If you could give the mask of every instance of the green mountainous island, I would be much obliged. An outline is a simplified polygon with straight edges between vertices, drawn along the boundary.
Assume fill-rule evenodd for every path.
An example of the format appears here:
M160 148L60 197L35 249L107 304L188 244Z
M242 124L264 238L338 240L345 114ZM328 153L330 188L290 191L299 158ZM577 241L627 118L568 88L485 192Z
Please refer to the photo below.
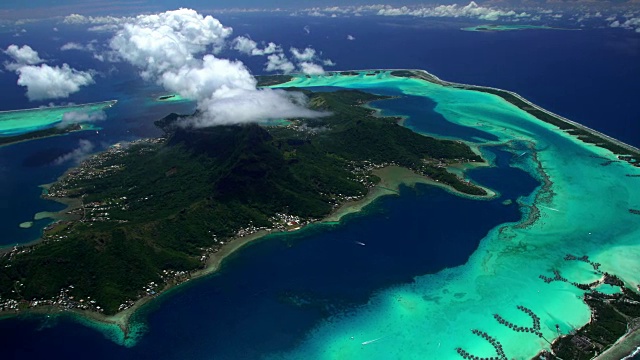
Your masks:
M131 307L135 302L197 275L222 256L218 254L226 243L271 232L297 229L306 224L324 219L348 202L362 201L373 187L396 174L408 174L448 186L454 191L475 196L487 196L487 191L447 171L449 164L484 161L462 142L436 139L420 135L398 124L398 118L380 117L361 105L383 97L357 91L339 91L332 93L307 93L312 108L332 111L332 116L317 119L295 120L273 126L249 125L219 126L208 128L186 128L178 125L186 116L172 114L155 123L166 132L164 137L136 141L126 146L118 145L89 159L50 186L45 197L68 203L70 207L60 220L46 229L42 241L33 246L16 248L0 257L0 306L7 310L46 307L79 309L112 315Z
M172 114L155 122L165 133L163 137L118 144L87 160L47 188L45 197L70 205L44 233L42 240L34 244L9 249L0 255L0 315L68 310L102 321L118 324L127 337L129 317L139 306L175 285L216 270L225 256L249 242L272 232L294 231L310 223L336 221L343 215L360 209L378 196L396 192L399 184L431 183L465 196L493 197L493 192L447 171L448 167L462 163L487 164L463 142L438 139L418 134L400 125L398 118L377 116L366 104L386 97L353 90L314 92L292 88L288 91L305 91L312 109L331 111L331 116L315 119L297 119L262 125L255 124L194 128L182 126L191 115ZM589 284L571 283L579 288L592 291L584 297L593 314L591 322L570 336L560 337L551 348L559 358L588 359L638 326L640 295L622 286L622 294L604 294L594 290L601 284L621 284L615 275L602 272L601 280ZM637 167L640 154L635 149L588 128L541 109L513 93L499 89L444 82L429 73L411 70L397 70L390 74L397 77L412 77L443 85L490 93L499 96L534 116L576 136L583 141L611 150L621 159ZM533 328L520 327L498 318L515 331L540 333L539 319L526 308L520 309L533 318ZM291 80L287 75L260 78L261 86L277 85ZM597 273L599 264L568 254L565 260L587 261ZM557 272L554 278L543 278L544 282L567 281ZM498 358L504 358L499 342L493 341ZM462 349L457 349L462 358L474 358ZM479 331L478 336L493 340Z

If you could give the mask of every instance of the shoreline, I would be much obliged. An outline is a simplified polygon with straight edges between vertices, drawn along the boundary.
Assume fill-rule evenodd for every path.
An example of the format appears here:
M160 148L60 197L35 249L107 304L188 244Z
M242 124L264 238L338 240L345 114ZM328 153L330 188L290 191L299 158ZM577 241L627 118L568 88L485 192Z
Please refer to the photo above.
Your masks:
M634 152L640 156L640 148L633 146L596 130L574 121L568 119L543 108L535 104L518 94L512 91L493 87L467 84L447 81L442 79L435 75L423 69L364 69L360 70L327 71L326 74L331 76L340 75L343 73L354 72L363 73L367 72L396 71L416 72L425 74L427 78L420 77L419 79L444 86L460 88L464 90L478 91L484 89L500 92L513 96L527 105L561 121L576 127L591 134L602 138L616 145L623 147L630 151ZM591 145L603 148L596 144ZM546 122L540 119L537 120L541 121Z
M577 122L568 119L543 108L531 102L515 92L503 89L485 86L473 85L461 83L456 83L443 80L425 70L412 70L415 71L422 72L438 81L442 86L461 87L465 90L475 91L485 89L492 90L508 94L513 96L527 105L561 121L574 126L580 129L602 138L616 145L620 146L638 154L640 154L640 149L632 145L627 144L623 142ZM546 123L545 120L537 119ZM592 145L603 148L596 144Z
M23 310L15 314L16 316L31 314L69 314L91 322L116 326L122 331L124 343L129 339L131 320L132 316L141 308L156 298L176 289L183 283L215 273L221 268L225 260L232 254L257 240L262 239L271 234L287 232L277 230L275 231L261 231L241 237L235 238L227 243L216 253L210 255L206 262L205 268L194 271L186 281L174 284L169 284L157 295L144 297L138 300L129 308L111 316L107 316L97 312L82 310L65 310L52 306ZM390 169L394 167L386 167L374 170L374 174L379 171L390 173L405 171L406 178L391 179L380 176L380 182L371 188L365 197L357 201L347 202L338 207L329 215L317 223L332 223L339 222L347 215L359 212L379 198L387 195L398 194L397 188L402 184L410 186L420 183L437 186L455 194L473 198L493 198L497 194L483 187L488 193L484 196L474 196L461 193L446 185L430 180L425 177L418 175L405 168L395 167L400 170ZM623 344L629 345L628 342L633 341L640 344L640 331L636 330L621 338L604 353L595 358L600 360L614 359L615 357L599 358L615 348L622 349ZM575 126L584 127L579 124L549 112L529 102L525 99L514 93L504 90L486 87L511 94L533 107ZM529 221L533 222L537 220L536 214L540 210L535 206L539 196L547 195L544 190L539 190L530 213L527 217ZM616 140L589 128L583 127L594 133L628 147L639 150L632 146ZM550 187L552 183L541 168L540 163L536 160L541 176L546 180L543 185ZM71 205L64 202L63 198L47 198L68 205L61 213L69 211ZM463 169L468 166L488 166L488 164L458 164L451 167L459 166ZM442 86L457 86L452 83L443 81L423 70L415 70L421 71L448 85ZM0 313L0 318L14 316L10 313L6 314ZM307 227L303 227L292 231L302 230ZM473 85L469 87L482 88Z
M109 100L87 103L71 105L61 105L46 107L40 107L25 109L8 110L0 111L0 115L9 113L34 111L47 110L53 109L70 108L84 107L98 105L103 105L111 107L117 104L118 100Z
M417 184L421 184L435 186L458 196L484 200L493 199L497 194L490 189L480 186L487 191L487 195L481 196L471 195L459 192L449 185L436 182L407 168L393 165L373 170L373 174L380 178L380 182L371 188L365 197L359 200L345 202L319 221L297 228L289 230L262 230L243 236L234 238L223 245L219 251L210 255L205 263L205 267L192 272L187 279L181 282L166 284L163 290L154 295L141 298L135 301L133 305L126 309L113 315L105 315L95 311L75 309L63 309L52 305L48 305L16 311L0 311L0 319L32 315L68 315L74 317L74 321L84 322L88 320L88 326L95 325L105 325L116 326L120 331L121 345L126 346L130 339L131 325L131 318L142 308L157 298L170 293L186 283L214 274L224 265L224 261L236 252L253 243L270 235L302 231L309 225L316 224L323 224L328 225L340 223L345 216L361 212L365 208L380 198L389 195L398 195L401 185L413 187ZM82 200L69 198L50 198L54 201L69 205L68 207L55 214L63 214L57 216L65 216L67 211L82 206ZM41 238L24 245L34 245L42 241ZM52 184L40 185L45 189ZM5 251L12 249L8 247Z
M610 347L602 353L593 358L592 360L616 360L625 359L633 353L639 349L640 345L640 328L636 327L619 339Z
M598 131L549 111L529 101L515 92L496 88L456 83L445 81L430 73L425 70L418 69L414 70L398 69L398 71L425 73L426 78L416 76L412 77L440 85L474 91L479 91L486 89L510 95L528 106L560 121L575 127L612 144L623 148L640 156L640 149L611 137ZM519 202L519 206L528 208L523 217L518 223L510 226L522 229L530 226L540 218L541 212L538 206L541 203L549 203L554 198L553 181L544 170L538 158L537 153L533 152L535 170L541 185L536 191L532 204L526 204ZM617 360L629 358L632 353L640 351L640 325L637 325L613 344L601 354L591 360ZM562 129L557 125L539 118L499 95L490 93L528 113L537 120L553 126L566 133L585 145L592 145L610 152L618 158L622 158L622 154L618 154L600 143L591 143L584 141L570 132ZM394 71L391 69L378 69L374 70L362 70L356 75L350 76L361 76L366 72ZM639 165L631 161L626 161L633 166ZM347 71L329 73L338 75ZM585 324L582 328L590 324Z

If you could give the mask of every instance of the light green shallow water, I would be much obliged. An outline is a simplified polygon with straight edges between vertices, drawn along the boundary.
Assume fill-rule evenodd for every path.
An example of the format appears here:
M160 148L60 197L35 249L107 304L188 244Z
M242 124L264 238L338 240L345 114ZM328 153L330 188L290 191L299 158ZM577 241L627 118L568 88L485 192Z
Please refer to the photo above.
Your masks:
M585 255L602 264L601 269L618 275L631 286L636 287L640 278L640 241L639 217L629 213L628 208L640 208L640 179L624 176L640 173L639 169L622 162L603 167L601 157L616 160L615 156L606 150L582 143L548 124L541 122L498 97L488 94L445 87L416 79L398 78L383 74L374 77L333 75L320 77L297 77L282 86L310 87L325 86L366 89L383 87L397 89L406 94L429 97L438 104L435 110L454 123L471 126L483 121L483 129L497 136L502 143L516 138L533 144L540 164L553 184L550 191L535 200L541 216L532 226L523 229L512 226L491 231L465 265L414 278L415 283L382 290L356 311L328 319L314 329L297 348L287 353L274 355L278 359L461 359L455 350L458 346L477 356L485 357L496 356L494 349L483 339L471 333L471 329L481 329L501 342L509 359L528 359L550 344L530 333L517 333L493 320L494 312L521 326L531 326L532 319L515 307L525 305L540 317L544 337L551 342L556 336L556 323L564 334L589 322L589 309L582 301L582 291L566 283L554 282L547 284L538 278L541 274L552 277L554 268L571 281L587 282L599 279L589 265L579 261L564 261L565 254ZM531 160L524 168L533 174L537 165ZM521 202L532 204L534 196ZM377 339L365 345L361 343Z
M62 121L64 114L71 112L80 112L89 114L99 112L114 105L116 101L108 101L104 102L67 106L10 111L0 112L0 136L10 136L22 134L51 127Z

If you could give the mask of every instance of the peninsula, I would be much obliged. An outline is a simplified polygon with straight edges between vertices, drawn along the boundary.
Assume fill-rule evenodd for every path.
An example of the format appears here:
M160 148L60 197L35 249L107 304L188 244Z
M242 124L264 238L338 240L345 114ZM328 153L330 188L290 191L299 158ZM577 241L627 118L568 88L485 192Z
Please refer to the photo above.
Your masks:
M619 160L624 160L637 167L640 167L640 149L622 142L595 130L544 109L530 102L514 92L496 88L449 82L440 79L434 75L422 70L398 70L390 72L394 76L420 79L444 86L488 93L498 96L541 121L551 124L587 143L609 150L618 156Z
M0 137L0 146L10 145L15 143L27 141L47 137L63 135L71 132L78 131L83 129L80 124L73 124L61 128L55 127L39 130L18 135L4 137Z
M58 222L48 227L39 243L6 251L0 258L0 308L5 315L22 311L77 310L109 322L106 316L124 312L173 286L216 268L227 249L272 232L296 230L309 223L320 221L338 210L344 212L343 204L372 200L367 195L382 181L381 176L399 171L380 171L386 168L404 169L402 175L411 174L469 196L487 196L486 190L446 170L450 165L469 162L482 163L483 159L462 142L436 139L418 134L397 124L399 119L379 116L362 105L385 97L351 90L329 93L306 92L312 108L329 111L332 115L317 119L291 119L285 125L265 126L255 124L192 129L182 125L187 116L172 114L155 123L166 132L163 137L116 145L86 161L49 187L45 197L71 204Z
M85 120L110 108L117 104L117 100L107 101L75 105L57 106L20 110L4 111L0 112L0 146L47 137L63 135L70 132L86 130L87 126L80 125ZM77 120L65 122L65 116L69 116L69 114L73 115Z

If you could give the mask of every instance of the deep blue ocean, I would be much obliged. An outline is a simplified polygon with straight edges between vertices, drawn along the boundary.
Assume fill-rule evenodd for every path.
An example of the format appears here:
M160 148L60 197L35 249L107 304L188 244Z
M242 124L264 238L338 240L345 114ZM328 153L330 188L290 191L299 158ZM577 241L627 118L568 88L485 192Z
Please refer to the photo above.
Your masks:
M106 339L103 335L67 318L28 317L0 320L3 359L47 358L148 359L254 359L265 353L287 349L299 342L304 334L325 317L362 306L372 294L394 284L410 282L416 276L463 264L489 230L502 223L517 221L521 216L516 204L505 205L501 202L530 194L539 184L523 171L510 167L511 154L495 148L496 168L474 170L468 175L479 183L496 189L502 196L494 201L477 201L460 198L438 189L420 185L413 189L403 188L398 196L382 198L362 214L352 215L340 225L312 227L298 234L267 237L233 255L216 275L194 281L159 299L139 313L138 320L147 322L147 332L136 347L126 349ZM335 70L374 68L423 68L446 80L511 89L549 110L640 147L640 109L636 105L640 88L640 34L618 29L587 29L580 31L535 31L484 33L458 31L468 23L416 19L369 17L342 19L327 19L281 16L219 16L224 25L233 26L235 35L250 34L255 41L274 41L288 47L312 46L337 63ZM96 64L86 52L73 58L56 50L65 42L104 39L104 34L73 31L61 25L57 33L51 34L52 23L34 24L20 38L2 37L0 46L28 44L48 58L62 58L76 68L92 67L104 73L95 84L68 99L76 103L115 99L120 100L98 132L82 132L0 148L0 246L36 239L46 219L27 231L17 226L37 212L58 210L60 205L40 199L38 185L55 181L72 163L54 165L56 158L77 148L79 139L89 139L99 150L115 142L159 134L152 122L172 111L189 112L192 105L155 105L149 100L163 91L140 81L132 70L120 64L114 73L111 64ZM387 113L409 115L406 125L418 130L425 120L415 113L434 106L423 99L403 98L375 104ZM16 90L14 73L4 72L0 74L0 87L7 89L0 100L0 110L28 108L43 104L27 102L21 89ZM491 137L479 130L452 126L434 112L427 112L430 132L467 139ZM264 58L241 58L256 75L262 73Z

